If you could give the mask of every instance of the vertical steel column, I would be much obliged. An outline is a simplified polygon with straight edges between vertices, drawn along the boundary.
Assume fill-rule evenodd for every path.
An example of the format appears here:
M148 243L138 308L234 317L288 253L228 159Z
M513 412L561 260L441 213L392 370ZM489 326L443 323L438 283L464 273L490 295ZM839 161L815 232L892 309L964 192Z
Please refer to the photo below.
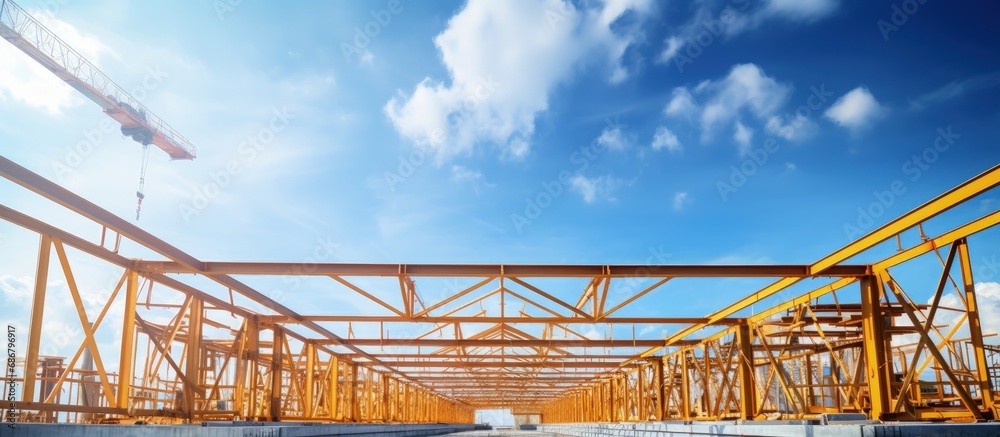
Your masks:
M278 326L273 326L273 333L271 371L270 409L269 413L270 421L281 422L282 399L281 392L282 374L284 357L283 356L284 334L283 329Z
M245 318L238 334L239 342L233 345L236 349L235 371L233 378L234 383L233 408L237 413L237 417L241 416L246 417L243 400L245 392L247 370L246 358L247 336L248 326ZM147 375L149 370L145 370Z
M656 421L663 421L666 415L664 409L664 376L663 357L658 357L651 361L654 367L654 374L656 398L655 409L656 407Z
M622 419L618 417L618 402L616 402L618 395L618 377L612 377L609 383L608 388L608 393L612 396L608 396L608 407L611 414L611 421L616 422Z
M645 385L645 372L641 365L637 367L636 390L635 394L636 398L635 402L636 414L636 420L641 421L649 420L648 419L645 414L645 408L647 403L645 398L648 394Z
M329 419L331 420L338 421L342 419L342 415L338 414L339 408L338 393L339 389L338 384L340 375L339 368L339 360L337 355L331 353L329 373L329 385L327 391L327 402L329 410Z
M882 280L876 275L869 275L861 278L862 325L864 341L865 367L871 405L871 420L881 420L883 413L891 412L889 385L890 379L890 370L885 351L886 339L884 330L885 326L885 321L881 306L881 298L884 294Z
M350 391L351 395L350 400L350 408L352 421L356 422L360 421L360 411L357 393L358 389L358 368L357 364L352 362L351 365L351 386Z
M196 415L196 396L201 379L200 375L201 359L202 321L203 313L203 301L194 297L190 303L186 345L187 353L185 369L185 375L191 383L185 385L183 394L186 417L189 420L194 420Z
M410 398L411 392L410 385L405 385L404 388L403 394L404 412L404 416L403 420L408 422L413 421L412 403Z
M40 335L42 330L45 298L47 283L49 262L52 244L49 235L42 234L40 240L39 251L32 304L30 324L24 368L24 382L22 390L22 402L35 402L34 395L37 370L38 352L40 345Z
M687 357L687 350L681 352L680 356L681 362L681 407L683 411L681 413L681 418L685 420L690 419L690 384L688 372Z
M812 355L806 355L806 374L804 379L807 385L801 389L805 391L805 399L806 403L805 407L805 411L809 411L809 407L811 407L815 401L813 396L814 390L813 390L812 367Z
M703 383L702 406L703 404L702 414L710 414L712 396L714 389L711 384L712 377L711 360L711 349L708 343L703 343L703 366L704 371L703 378Z
M738 363L740 386L740 418L743 420L752 420L756 415L756 387L754 379L754 356L752 346L753 339L751 330L749 325L750 321L742 320L739 325L736 334L736 339L738 350Z
M805 376L804 374L805 387L803 387L805 404L804 409L805 411L809 411L814 402L814 384L813 380L811 355L807 354L805 357Z
M833 407L838 411L842 411L841 389L838 384L841 384L841 369L839 364L840 360L834 359L838 351L831 351L830 369L830 383L834 385L829 389L833 398Z
M381 374L380 378L381 384L381 406L380 411L381 419L387 422L389 419L389 377L385 374Z
M135 356L134 343L136 324L136 304L139 281L137 272L133 270L127 270L127 282L124 299L124 314L122 331L117 400L119 408L128 408L130 389L133 377Z
M306 355L305 374L305 383L304 404L302 414L303 417L312 418L314 409L314 377L316 362L316 356L315 345L311 342L306 342L304 346Z
M260 335L259 319L256 314L247 319L247 340L245 353L245 357L247 361L248 369L249 381L247 385L249 389L248 400L249 398L248 416L255 417L260 415L258 402L259 372L259 363L260 357L259 353Z
M971 260L966 239L963 238L953 243L957 245L967 307L967 316L969 324L970 336L975 355L976 369L976 378L979 385L979 391L981 395L982 409L991 412L995 402L990 380L988 363L986 361L979 309L975 289Z
M374 410L375 398L375 379L376 375L373 369L367 367L364 371L365 376L363 389L364 393L364 416L362 419L367 422L373 421L376 417L376 414Z

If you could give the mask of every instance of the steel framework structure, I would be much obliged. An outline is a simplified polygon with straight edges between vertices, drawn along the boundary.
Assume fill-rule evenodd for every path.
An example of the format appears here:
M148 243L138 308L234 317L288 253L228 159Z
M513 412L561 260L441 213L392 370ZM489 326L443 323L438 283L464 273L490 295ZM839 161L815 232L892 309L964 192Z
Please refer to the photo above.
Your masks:
M86 239L0 203L0 218L40 235L26 354L19 361L17 420L49 422L194 422L214 420L472 423L477 408L511 408L515 414L540 416L542 422L573 422L803 418L830 412L860 412L881 420L985 420L997 417L995 394L1000 354L984 342L967 238L999 223L998 210L936 236L924 237L922 223L999 185L1000 165L988 170L813 263L800 265L481 265L212 262L200 260L1 156L0 175L82 216L100 227L100 238ZM641 298L663 290L668 282L688 278L773 278L772 283L705 317L620 316ZM244 281L259 276L306 278L324 288L309 292L359 295L379 310L379 314L299 313ZM39 356L47 334L42 330L51 266L61 270L84 337L71 357ZM86 310L74 272L73 257L96 258L122 271L119 280L95 317ZM595 323L626 329L637 324L676 325L678 329L665 339L596 338L575 328ZM940 259L939 281L913 287L899 276L897 267L925 255ZM123 312L119 347L98 343L95 335L111 310ZM824 284L762 311L746 311L808 279ZM852 264L848 261L893 238L899 246L895 253L874 263ZM123 240L161 255L160 261L129 258L118 253ZM453 283L437 301L426 300L417 287L444 281ZM916 302L903 286L933 290L931 302ZM625 282L638 291L616 302L610 289ZM904 248L903 232L919 229L921 240ZM568 300L565 284L585 284ZM378 336L356 337L358 332L378 332Z

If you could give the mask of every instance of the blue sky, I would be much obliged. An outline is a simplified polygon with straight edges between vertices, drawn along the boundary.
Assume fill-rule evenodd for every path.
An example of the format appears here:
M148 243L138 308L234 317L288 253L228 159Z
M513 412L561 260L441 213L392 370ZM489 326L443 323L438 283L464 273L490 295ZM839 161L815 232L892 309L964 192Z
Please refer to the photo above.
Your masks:
M655 2L647 0L572 2L328 2L270 3L253 0L144 3L24 0L22 4L66 40L199 148L196 161L172 162L155 149L150 160L140 226L201 259L421 263L808 263L998 163L1000 60L992 6L960 7L947 2L750 1ZM141 148L104 127L106 116L95 106L8 44L0 46L0 153L125 218L133 219ZM705 315L763 281L712 281L709 294L699 282L673 285L643 300L640 316L670 304L677 315ZM5 298L25 304L33 269L37 236L0 223ZM9 182L0 181L2 202L93 238L99 231ZM276 279L251 279L263 289L282 287L289 306L370 308L355 300L320 300ZM932 235L997 209L993 192L927 226ZM990 262L999 234L993 230L971 239L976 274L985 281L998 272ZM85 281L98 291L117 279L116 273L95 273ZM992 285L990 306L1000 316L1000 286ZM20 322L24 311L11 306L4 316ZM641 335L656 336L665 332L656 326ZM130 256L153 256L131 247Z

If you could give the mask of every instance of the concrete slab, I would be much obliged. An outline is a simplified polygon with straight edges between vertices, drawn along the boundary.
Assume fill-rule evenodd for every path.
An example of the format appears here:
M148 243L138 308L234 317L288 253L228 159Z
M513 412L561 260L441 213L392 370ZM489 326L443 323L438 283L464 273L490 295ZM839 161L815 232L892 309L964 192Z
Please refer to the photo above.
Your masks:
M934 436L959 437L991 437L1000 436L1000 423L974 423L970 424L950 423L864 423L822 424L805 421L731 422L693 422L673 421L671 422L572 424L544 424L537 427L539 431L561 435L587 437L681 437L699 435L723 436L792 437L806 436L815 437L879 437L884 436L901 437Z
M306 437L351 436L413 437L445 435L456 432L475 430L475 425L433 424L331 424L295 423L261 423L253 424L244 423L214 423L202 425L91 425L18 423L11 427L6 424L0 424L0 437L49 437L53 436L68 437Z
M507 430L492 430L488 431L473 431L448 434L448 436L471 437L560 437L558 434L545 432L535 431Z

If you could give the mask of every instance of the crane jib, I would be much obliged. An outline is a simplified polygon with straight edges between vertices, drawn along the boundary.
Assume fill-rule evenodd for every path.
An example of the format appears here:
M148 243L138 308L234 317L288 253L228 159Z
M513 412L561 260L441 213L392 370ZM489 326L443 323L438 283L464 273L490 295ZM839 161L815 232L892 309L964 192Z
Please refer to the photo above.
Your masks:
M90 100L98 104L106 114L121 123L121 133L144 145L153 144L168 154L172 160L195 159L197 149L161 120L150 112L136 99L118 86L95 66L12 1L5 0L0 7L0 35L9 42Z

